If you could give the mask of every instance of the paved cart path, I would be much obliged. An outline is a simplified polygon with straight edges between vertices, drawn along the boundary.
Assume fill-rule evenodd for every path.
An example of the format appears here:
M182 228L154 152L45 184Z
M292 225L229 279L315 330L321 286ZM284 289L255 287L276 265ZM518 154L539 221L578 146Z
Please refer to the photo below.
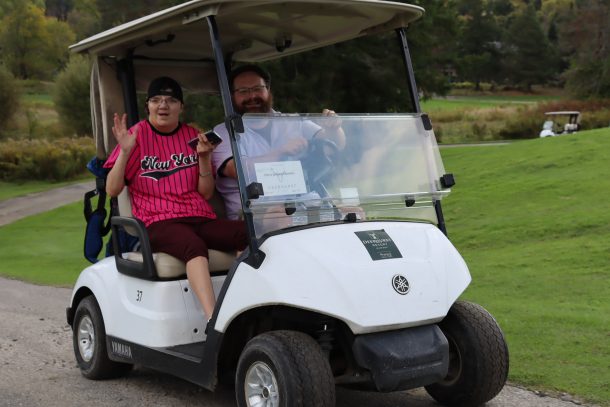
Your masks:
M73 356L71 330L66 322L65 309L70 299L71 289L35 285L8 279L0 278L0 406L55 407L104 407L177 406L223 407L234 406L232 389L221 389L213 393L174 377L138 367L126 378L104 381L90 381L81 376ZM92 182L73 185L0 202L0 227L21 218L82 199L84 193L94 187ZM357 391L337 388L337 407L384 407L430 407L439 406L422 390L384 394ZM487 407L573 407L580 403L567 395L558 398L508 385Z
M95 181L87 181L53 189L41 192L33 193L10 199L0 201L0 226L6 225L24 217L51 210L69 203L75 202L83 199L85 193L95 188Z

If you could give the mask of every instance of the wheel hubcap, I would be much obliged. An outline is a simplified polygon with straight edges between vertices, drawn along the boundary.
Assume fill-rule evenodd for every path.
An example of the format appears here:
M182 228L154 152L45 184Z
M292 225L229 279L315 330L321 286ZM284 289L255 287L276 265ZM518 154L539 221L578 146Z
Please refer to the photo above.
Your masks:
M453 338L447 335L447 337L449 344L449 367L447 375L441 383L445 385L452 385L461 377L463 364L462 360L462 356L458 347Z
M91 318L88 316L84 316L80 321L78 325L77 336L79 353L84 361L88 362L92 359L95 347L95 330Z
M269 366L262 362L256 362L250 366L246 374L244 386L245 396L248 406L255 407L275 407L279 406L279 397L277 381L273 372Z

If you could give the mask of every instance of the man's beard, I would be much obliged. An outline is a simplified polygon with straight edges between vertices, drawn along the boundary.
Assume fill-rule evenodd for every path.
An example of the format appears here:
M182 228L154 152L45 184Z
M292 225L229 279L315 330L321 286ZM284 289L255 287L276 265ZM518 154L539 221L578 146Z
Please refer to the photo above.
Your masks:
M273 101L273 97L271 93L269 93L267 100L257 96L244 101L241 105L236 105L235 109L239 114L254 113L270 113L272 110ZM247 105L253 102L258 105L258 107L248 106Z

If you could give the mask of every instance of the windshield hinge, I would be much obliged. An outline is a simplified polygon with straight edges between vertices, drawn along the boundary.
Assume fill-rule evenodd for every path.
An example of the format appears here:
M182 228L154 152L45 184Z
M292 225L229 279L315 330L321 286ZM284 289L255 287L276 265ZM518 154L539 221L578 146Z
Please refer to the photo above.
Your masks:
M441 186L444 188L450 188L455 185L455 181L454 177L452 173L447 173L449 174L444 174L440 179Z
M227 126L227 128L233 128L234 132L239 133L244 133L244 128L243 121L241 116L237 114L235 114L230 116L225 119L225 123Z
M254 182L253 182L247 186L246 189L248 199L258 199L259 197L264 195L264 192L262 183Z
M432 130L432 124L429 117L426 113L425 113L421 115L422 122L425 130L428 131Z

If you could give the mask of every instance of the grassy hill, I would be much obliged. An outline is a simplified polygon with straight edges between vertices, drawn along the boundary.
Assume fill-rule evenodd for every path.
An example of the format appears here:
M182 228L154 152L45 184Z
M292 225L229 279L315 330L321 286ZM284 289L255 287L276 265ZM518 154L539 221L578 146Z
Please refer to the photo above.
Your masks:
M610 346L610 212L607 201L610 194L610 128L561 137L531 140L498 147L447 148L442 151L447 171L455 174L458 183L444 203L449 236L469 265L474 280L464 297L480 303L490 310L504 329L511 353L510 380L523 384L570 392L606 405L610 404Z

